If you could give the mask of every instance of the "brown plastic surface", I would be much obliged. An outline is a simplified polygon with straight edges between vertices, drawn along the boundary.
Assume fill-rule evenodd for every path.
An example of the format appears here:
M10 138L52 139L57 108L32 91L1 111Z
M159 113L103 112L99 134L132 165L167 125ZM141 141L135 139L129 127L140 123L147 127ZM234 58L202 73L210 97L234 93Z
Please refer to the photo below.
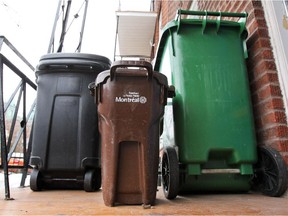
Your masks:
M101 136L102 154L101 160L102 172L102 187L104 203L108 206L113 206L116 204L139 204L152 205L155 203L157 187L159 151L160 122L164 113L164 106L166 105L168 89L166 77L162 74L154 73L149 67L143 66L142 62L116 62L112 68L113 78L111 82L110 71L102 72L97 79L96 84L96 98L98 106L99 122L99 128ZM120 68L130 66L142 67L138 69Z

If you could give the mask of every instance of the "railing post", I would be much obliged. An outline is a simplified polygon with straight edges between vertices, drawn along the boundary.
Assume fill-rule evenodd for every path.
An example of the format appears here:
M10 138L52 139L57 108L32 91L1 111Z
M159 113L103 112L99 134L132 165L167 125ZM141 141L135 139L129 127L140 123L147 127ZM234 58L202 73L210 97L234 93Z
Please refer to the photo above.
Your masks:
M24 187L25 185L25 181L27 177L28 169L29 165L29 161L31 154L32 145L33 133L34 121L33 119L32 125L31 132L28 143L28 147L26 153L24 157L24 168L22 174L21 182L20 183L20 187Z
M35 106L35 101L27 117L26 112L27 92L26 90L27 84L35 90L37 89L37 85L32 81L17 67L8 59L3 55L1 50L4 42L33 72L34 68L17 50L4 36L0 35L0 128L1 166L0 166L4 171L5 195L5 200L13 200L13 198L10 198L9 173L9 160L15 150L22 135L23 139L23 155L25 166L19 165L13 166L13 168L23 168L25 169L22 176L21 186L24 186L25 178L26 178L29 165L29 160L31 149L31 140L28 144L28 148L26 151L27 131L27 121L32 113ZM4 89L3 85L5 76L4 71L4 65L8 67L12 71L22 79L19 84L14 91L7 102L6 104L4 101ZM15 109L11 127L9 128L10 132L8 139L7 140L6 133L6 129L5 114L18 92L19 92L17 103ZM22 128L20 130L12 146L11 145L12 139L15 131L14 128L16 121L20 104L21 96L23 100L23 118L20 124Z
M2 55L0 55L0 92L1 90L0 97L0 125L1 145L1 162L3 165L4 172L5 192L5 200L12 200L12 198L10 198L9 176L8 169L7 152L6 139L5 120L4 108L3 87L3 66Z

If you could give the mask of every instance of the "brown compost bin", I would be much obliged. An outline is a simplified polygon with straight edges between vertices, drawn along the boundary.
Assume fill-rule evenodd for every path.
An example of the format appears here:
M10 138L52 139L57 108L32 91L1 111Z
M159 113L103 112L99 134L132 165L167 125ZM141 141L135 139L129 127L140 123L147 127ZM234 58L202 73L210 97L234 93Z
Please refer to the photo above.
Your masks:
M164 107L167 101L168 91L167 79L165 75L153 71L150 63L143 61L116 61L110 69L98 74L94 88L95 99L98 106L99 128L101 139L101 144L102 188L104 203L108 206L113 206L116 204L135 204L154 205L156 198L159 157L159 137L161 132L160 125L164 112Z

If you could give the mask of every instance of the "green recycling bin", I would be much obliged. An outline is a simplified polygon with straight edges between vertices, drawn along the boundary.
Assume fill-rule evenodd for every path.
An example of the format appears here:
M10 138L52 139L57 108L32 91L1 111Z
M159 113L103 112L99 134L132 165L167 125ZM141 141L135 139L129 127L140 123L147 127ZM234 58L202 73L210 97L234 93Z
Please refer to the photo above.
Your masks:
M163 31L159 44L155 61L154 70L165 74L175 87L176 95L173 99L174 135L174 139L162 139L166 140L175 140L175 142L165 142L162 159L162 180L165 198L175 198L178 193L192 191L250 191L250 182L253 175L253 165L257 160L256 142L251 102L245 60L247 53L245 40L247 36L247 31L245 27L247 14L243 13L207 12L179 10L177 18L166 25ZM238 17L239 21L231 21L223 20L223 17ZM200 18L181 18L182 14L198 16ZM207 18L212 16L217 16L216 20Z

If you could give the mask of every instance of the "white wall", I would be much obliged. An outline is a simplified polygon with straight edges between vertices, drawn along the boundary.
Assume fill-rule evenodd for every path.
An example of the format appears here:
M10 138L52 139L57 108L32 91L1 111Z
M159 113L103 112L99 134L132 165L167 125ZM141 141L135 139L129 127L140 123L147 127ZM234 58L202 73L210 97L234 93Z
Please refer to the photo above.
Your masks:
M262 0L262 4L263 6L271 40L271 44L273 48L273 51L278 72L280 85L282 91L284 103L286 111L286 116L288 116L288 81L287 83L288 77L288 19L285 7L284 1L270 1Z

